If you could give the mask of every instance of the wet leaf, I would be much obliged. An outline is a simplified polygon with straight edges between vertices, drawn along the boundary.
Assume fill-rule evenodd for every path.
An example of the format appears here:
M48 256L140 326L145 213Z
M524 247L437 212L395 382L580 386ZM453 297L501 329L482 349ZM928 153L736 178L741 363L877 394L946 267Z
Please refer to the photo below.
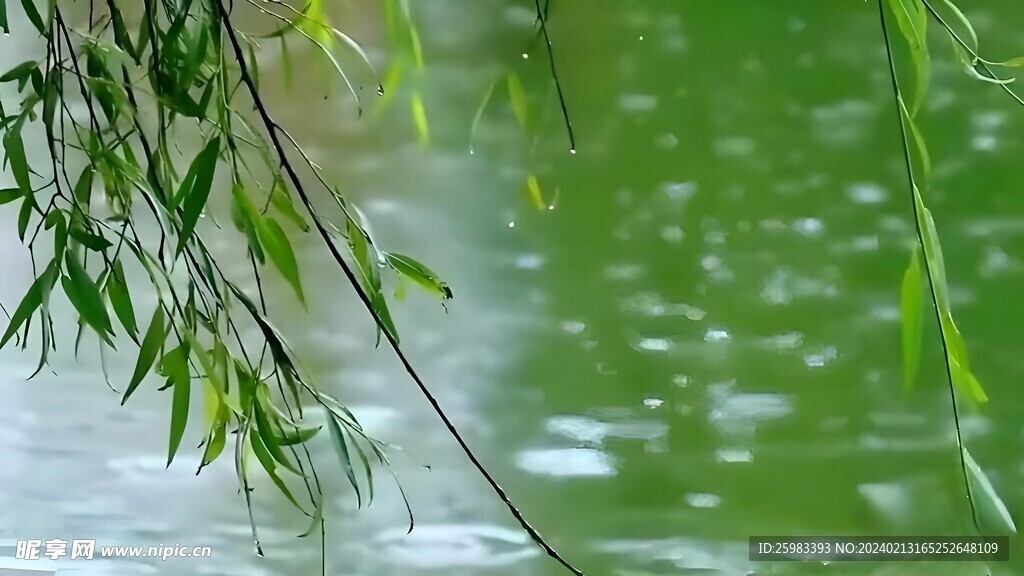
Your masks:
M294 290L300 302L305 306L306 302L301 283L297 261L291 244L281 227L272 217L262 217L255 221L256 233L263 248L275 266Z
M51 261L45 270L33 283L12 315L8 327L0 341L0 348L4 347L9 340L17 333L20 328L33 314L40 306L42 302L43 292L46 286L52 286L56 279L57 270L55 261Z
M519 77L513 72L509 72L507 79L508 89L510 100L513 110L521 128L526 129L528 121L528 100Z
M96 331L100 338L113 348L109 337L113 335L111 323L99 289L72 251L65 251L65 264L67 275L62 277L61 281L68 298L85 322Z
M168 382L173 383L173 392L167 467L171 464L178 449L186 428L188 418L191 380L188 365L188 350L184 345L180 345L165 355L161 362L162 369L168 376Z
M930 156L924 139L912 116L906 108L901 96L898 100L902 117L909 128L914 144L914 148L917 152L923 182L930 182L932 168Z
M287 499L298 509L303 510L287 486L276 471L277 465L264 444L261 435L258 433L254 434L250 432L249 436L250 444L257 459L273 482Z
M215 172L220 146L220 136L213 138L200 153L193 163L194 170L194 176L182 199L183 190L179 190L179 200L182 205L182 227L178 238L177 254L181 252L193 233L201 214L206 206ZM189 180L188 174L184 182Z
M532 204L539 210L543 210L548 209L543 200L543 199L537 178L533 175L529 175L527 179L527 194Z
M163 307L158 303L148 329L143 339L132 377L128 386L124 393L121 403L123 405L138 386L152 367L167 335L167 331L165 327L165 318Z
M429 144L430 138L426 111L419 91L413 93L411 100L411 112L419 143L425 146Z
M1007 534L1016 534L1017 532L1015 524L1006 506L995 490L987 476L965 447L963 449L964 462L967 468L971 495L975 503L978 515L977 519L984 535Z
M437 274L421 263L408 256L395 253L384 253L386 260L390 266L403 276L413 281L430 292L444 299L452 299L452 293L447 284L441 280Z
M138 329L133 306L120 261L114 261L113 271L108 280L106 287L106 291L116 315L130 337L137 343Z
M312 534L315 529L323 524L323 505L324 499L322 495L316 500L316 507L310 524L307 530L301 534L298 535L299 538L305 538Z
M915 95L911 109L911 116L916 116L924 99L930 80L930 60L926 40L926 32L927 14L921 0L890 0L889 4L895 16L900 30L907 42L915 70L916 78Z
M304 232L308 232L310 229L309 225L295 207L291 196L288 191L280 181L277 181L272 188L270 196L270 203L278 212L297 226Z
M22 5L25 13L29 20L42 36L46 34L46 28L33 0L22 0Z
M961 10L954 4L952 0L942 0L945 4L956 17L960 23L968 33L971 39L972 44L972 48L976 53L978 49L978 38L973 26L969 20Z
M26 79L32 71L38 69L39 65L39 61L26 61L17 65L1 75L0 76L0 83L4 83L14 81L20 81Z
M17 188L9 188L0 190L0 206L14 201L22 197L22 193L21 189Z
M344 433L335 415L330 411L325 409L327 424L335 450L338 459L356 494L358 507L361 507L361 496L360 489L351 460Z
M908 267L904 274L901 289L900 307L904 366L904 384L906 389L910 389L916 380L919 369L923 326L922 297L924 289L922 279L922 272L917 248L915 247Z

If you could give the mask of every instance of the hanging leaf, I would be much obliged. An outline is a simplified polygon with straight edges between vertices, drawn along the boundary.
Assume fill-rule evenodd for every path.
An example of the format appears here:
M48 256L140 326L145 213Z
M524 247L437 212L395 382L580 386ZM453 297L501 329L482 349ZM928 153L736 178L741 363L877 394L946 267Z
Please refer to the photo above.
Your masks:
M113 268L113 273L109 276L106 287L106 292L116 315L129 336L137 343L138 330L133 306L120 261L114 261Z
M336 454L346 475L356 494L357 498L357 505L361 508L361 498L360 489L351 460L344 433L335 416L331 411L325 409L327 423Z
M179 255L189 240L207 203L216 167L220 144L220 139L218 135L212 139L198 156L193 164L196 168L193 181L183 198L179 198L183 208L182 225L178 241L177 251ZM179 195L183 193L179 190Z
M113 333L111 323L99 289L82 266L74 252L66 250L65 259L67 275L62 277L61 281L69 300L86 323L93 328L104 342L113 347L110 337Z
M171 464L178 449L186 428L188 418L191 380L188 365L188 348L182 344L165 354L161 362L161 368L168 377L168 383L173 384L173 393L167 467Z
M429 144L430 138L426 111L419 91L413 93L411 100L411 113L418 137L418 141L421 145L425 146Z
M51 261L44 271L33 283L12 316L8 327L0 341L1 350L20 328L33 314L41 305L44 290L46 286L52 286L56 279L57 270L55 261Z
M158 303L148 329L143 339L132 377L128 386L124 393L121 403L122 406L138 386L152 367L167 335L167 331L165 327L165 317L163 307Z
M297 261L290 242L279 224L272 217L261 217L255 221L256 233L262 246L271 260L287 282L292 286L300 302L305 306L306 302L301 283Z
M971 495L976 507L978 516L977 520L984 535L995 535L1016 534L1017 532L1015 524L1006 506L995 490L987 476L965 447L962 448L964 460L967 469Z
M528 121L528 100L519 77L513 72L509 72L507 79L508 90L511 103L513 110L521 128L526 129Z
M909 390L914 384L919 370L923 324L922 302L923 288L921 267L917 248L915 247L908 267L902 280L900 305L904 367L904 387Z
M250 445L257 459L273 482L292 505L301 511L302 507L295 498L287 486L277 473L276 469L277 465L264 444L261 436L258 432L254 434L250 431L249 435Z
M387 263L395 270L403 276L413 281L430 292L444 299L451 299L453 295L447 284L441 280L437 274L411 257L395 253L384 253Z
M890 0L889 4L896 18L900 30L907 42L915 68L916 82L913 104L911 108L911 116L916 116L924 99L930 80L930 60L926 40L926 31L927 15L922 0Z

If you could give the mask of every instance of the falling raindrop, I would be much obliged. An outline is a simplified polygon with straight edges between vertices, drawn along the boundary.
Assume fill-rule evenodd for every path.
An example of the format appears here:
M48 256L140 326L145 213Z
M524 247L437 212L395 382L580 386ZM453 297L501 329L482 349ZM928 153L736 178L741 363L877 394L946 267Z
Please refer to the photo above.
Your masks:
M380 96L384 96L385 93L384 90L383 86L379 84L377 90L377 94Z
M528 59L529 55L527 53L523 53L522 55L523 59Z
M515 223L514 221L510 221L508 224L509 229L510 228L514 228L515 227Z
M642 35L640 35L639 38L640 41L643 41L644 40L644 36Z

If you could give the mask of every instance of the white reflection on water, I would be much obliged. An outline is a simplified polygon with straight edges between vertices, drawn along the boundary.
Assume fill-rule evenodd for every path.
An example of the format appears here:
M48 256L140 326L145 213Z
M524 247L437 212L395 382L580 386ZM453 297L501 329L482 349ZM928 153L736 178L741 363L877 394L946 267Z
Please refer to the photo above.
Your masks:
M601 477L614 476L616 472L613 458L604 452L589 448L570 448L566 449L534 449L524 451L518 454L516 459L518 467L532 474L560 477Z

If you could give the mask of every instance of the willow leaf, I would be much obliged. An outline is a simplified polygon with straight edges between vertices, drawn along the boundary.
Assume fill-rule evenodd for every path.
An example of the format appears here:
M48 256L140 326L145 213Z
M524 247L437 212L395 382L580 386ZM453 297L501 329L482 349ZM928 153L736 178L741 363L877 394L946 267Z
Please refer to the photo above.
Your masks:
M904 384L906 389L912 388L919 370L923 324L922 301L923 288L922 273L919 256L919 252L916 247L912 254L910 263L904 275L901 287L901 298L900 302L904 371Z

